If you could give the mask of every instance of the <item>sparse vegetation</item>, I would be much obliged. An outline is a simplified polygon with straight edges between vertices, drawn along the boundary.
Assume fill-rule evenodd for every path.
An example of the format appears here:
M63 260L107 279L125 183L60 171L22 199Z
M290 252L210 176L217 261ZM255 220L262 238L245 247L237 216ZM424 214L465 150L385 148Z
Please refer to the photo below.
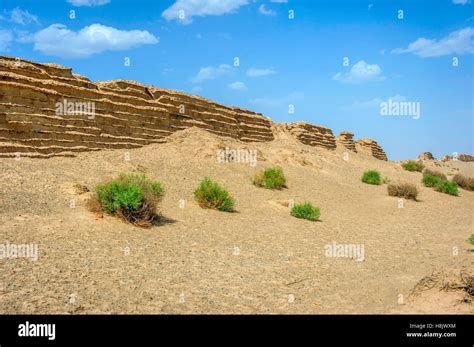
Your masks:
M452 195L458 195L459 193L458 186L456 182L447 180L445 176L439 172L429 170L425 170L422 181L424 186L434 188L438 192L440 192Z
M439 175L426 174L425 172L422 179L424 186L433 188L437 191L452 195L457 196L459 192L457 183L446 179L442 179ZM432 171L429 172L432 173Z
M362 182L369 184L378 185L382 184L381 183L381 178L380 173L376 170L371 170L364 172L362 178L361 177Z
M417 188L414 184L406 183L402 183L398 184L389 184L387 188L389 196L394 196L401 197L407 199L411 199L416 201L418 193L418 189Z
M318 207L314 207L311 203L307 202L300 204L295 204L291 210L290 214L295 217L298 218L314 221L318 220L320 216L320 210Z
M424 167L423 162L410 160L404 163L403 163L402 167L406 170L414 172L422 172L422 171Z
M439 182L443 180L437 176L436 176L425 174L422 179L423 184L427 187L433 187Z
M440 180L434 185L434 189L437 191L456 196L459 194L458 187L458 185L454 182L446 180Z
M433 170L426 168L423 172L424 176L425 175L435 176L443 180L445 180L447 179L446 175L441 172L434 170Z
M88 206L95 206L95 208L109 214L118 216L127 221L138 226L145 227L150 227L159 216L157 206L164 196L164 190L160 182L148 179L144 174L129 173L127 174L121 174L118 178L96 187L96 195Z
M382 178L382 184L389 184L391 181L389 177L385 176Z
M281 189L286 187L286 179L284 175L283 170L279 167L269 167L271 168L266 168L262 170L255 175L253 179L253 184L259 187L263 187L269 189Z
M233 212L234 210L235 200L228 191L217 183L213 181L209 178L205 177L200 183L196 190L194 191L194 195L199 205L203 208L218 209L216 210L227 212Z
M470 239L469 237L468 242L472 245L474 245L474 234L471 234Z
M453 176L452 181L454 182L460 187L466 190L470 190L470 191L474 190L474 178L467 177L461 174L457 174Z

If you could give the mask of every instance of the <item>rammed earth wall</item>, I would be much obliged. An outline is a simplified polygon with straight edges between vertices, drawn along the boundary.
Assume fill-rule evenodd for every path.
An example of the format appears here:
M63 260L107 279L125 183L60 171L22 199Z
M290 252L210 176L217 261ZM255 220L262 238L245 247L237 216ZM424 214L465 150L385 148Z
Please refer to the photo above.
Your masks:
M72 69L53 64L43 64L12 57L0 57L0 157L26 156L44 158L55 156L73 156L77 152L140 147L148 144L164 142L166 137L176 131L191 127L198 127L220 136L229 137L247 142L268 142L274 139L271 120L258 113L237 107L224 106L211 100L181 92L144 85L133 81L120 80L101 82L92 82L88 78L72 73ZM302 122L285 124L286 129L304 144L332 149L336 149L336 139L330 129ZM374 151L375 157L383 160L385 153L381 149Z

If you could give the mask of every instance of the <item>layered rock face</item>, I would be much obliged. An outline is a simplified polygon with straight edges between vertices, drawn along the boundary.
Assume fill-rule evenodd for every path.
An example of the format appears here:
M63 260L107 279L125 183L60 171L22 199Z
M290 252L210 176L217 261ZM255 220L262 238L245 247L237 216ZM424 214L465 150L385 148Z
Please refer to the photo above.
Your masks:
M305 122L298 122L294 123L286 123L285 126L287 130L301 142L308 145L321 147L332 150L336 148L336 140L333 134L331 129L326 128L322 126L313 125Z
M165 137L173 132L193 126L201 128L221 136L230 137L244 141L270 141L274 138L271 129L271 120L257 113L236 107L227 107L206 99L179 92L147 86L131 81L113 81L93 83L89 79L72 73L71 69L51 64L42 64L6 57L0 57L0 156L5 157L20 155L36 157L48 157L57 155L70 156L76 152L99 150L105 148L133 148L152 143L163 142Z
M387 161L388 160L386 154L381 147L377 142L371 139L365 138L364 138L357 141L356 142L360 147L361 150L373 156L378 159Z
M355 140L354 142L353 138L354 134L350 132L346 131L342 131L338 137L337 138L337 142L341 143L344 147L354 152L357 152Z
M140 147L148 144L165 142L167 136L177 131L192 127L198 127L220 136L229 137L248 142L266 142L275 139L274 129L284 131L304 144L332 150L336 148L336 140L331 129L303 122L277 124L261 114L237 107L224 106L211 100L181 92L144 85L133 81L119 80L100 82L94 82L83 76L72 73L72 69L53 64L41 64L17 58L0 56L0 157L13 157L24 156L42 158L57 156L74 156L77 152L107 149L123 149ZM363 149L378 159L387 160L385 153L375 141L364 139L359 141ZM343 131L337 139L348 149L357 151L351 133Z

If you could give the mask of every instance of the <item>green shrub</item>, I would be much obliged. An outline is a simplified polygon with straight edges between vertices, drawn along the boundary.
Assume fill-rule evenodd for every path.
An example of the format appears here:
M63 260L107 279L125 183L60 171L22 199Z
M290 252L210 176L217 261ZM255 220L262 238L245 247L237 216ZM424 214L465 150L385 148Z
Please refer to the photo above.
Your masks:
M402 167L406 170L414 172L420 172L422 171L424 167L423 163L416 161L411 160L404 163L403 163Z
M253 184L259 187L263 187L269 189L281 189L286 187L286 179L284 175L283 170L279 167L269 167L271 168L266 168L262 170L255 175L253 179Z
M437 191L456 196L459 194L458 187L456 183L451 181L443 180L441 180L434 185L434 189Z
M423 184L427 187L433 187L439 182L443 180L439 178L439 177L431 175L424 175L422 179Z
M164 191L161 182L149 180L144 174L130 173L128 174L121 174L118 179L112 180L96 187L96 195L94 198L102 211L112 215L116 215L131 223L144 227L150 227L159 216L157 210L157 205L163 199Z
M466 190L474 190L474 178L470 178L465 176L461 174L457 174L453 176L452 181L456 183L460 187Z
M439 176L436 176L428 174L424 174L422 180L423 184L427 187L433 187L435 191L442 192L448 194L457 196L459 192L457 183L455 182L440 178Z
M446 175L441 172L435 170L431 170L427 168L427 169L424 170L423 173L425 175L435 176L443 180L445 180L447 179Z
M371 170L364 172L362 178L361 177L362 182L369 184L378 185L380 185L381 181L381 177L379 172L376 170Z
M468 242L472 245L474 245L474 234L471 234L470 239L469 237Z
M307 202L300 204L295 204L292 208L290 214L295 217L298 218L314 221L318 220L320 216L320 210L318 207L314 207L311 203Z
M139 186L134 184L129 184L125 182L114 181L102 186L98 187L97 192L100 202L105 212L112 214L116 212L120 209L123 209L128 211L135 210L140 206L144 198L144 194Z
M414 184L406 183L401 183L399 184L392 184L388 185L387 189L390 196L395 196L414 200L416 201L418 193L418 189L417 188Z
M216 209L220 211L230 212L234 211L235 200L229 193L226 189L222 187L217 183L213 181L209 178L205 177L200 183L196 190L194 191L194 195L199 205L203 208L207 208Z

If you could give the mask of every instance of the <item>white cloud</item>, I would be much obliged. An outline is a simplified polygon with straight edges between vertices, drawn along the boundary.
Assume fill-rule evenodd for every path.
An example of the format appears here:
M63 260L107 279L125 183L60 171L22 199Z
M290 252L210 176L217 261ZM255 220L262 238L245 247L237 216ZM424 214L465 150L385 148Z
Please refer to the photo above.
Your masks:
M344 73L340 72L333 76L333 79L342 83L356 84L374 81L380 81L386 79L382 74L381 68L376 64L371 65L366 63L365 61L361 60L352 66L350 71Z
M240 7L249 3L249 0L177 0L174 4L165 10L161 15L167 20L177 20L181 23L188 24L192 22L192 18L197 16L202 17L210 15L218 16L223 14L235 12Z
M17 24L22 25L26 25L32 23L34 23L39 24L38 17L28 12L29 11L21 10L20 8L16 7L16 8L9 12L4 11L6 12L5 13L9 14L9 20L14 23Z
M54 24L33 35L34 49L46 55L50 55L65 58L84 58L106 51L115 51L126 50L141 45L158 43L158 39L147 31L134 30L128 31L119 30L112 27L108 27L100 24L93 24L82 29L76 32L68 29L65 25L59 24Z
M274 108L287 106L287 105L296 101L304 99L304 93L296 91L280 98L259 98L253 99L249 101L251 104L256 105L262 107Z
M74 6L79 6L77 7L84 6L92 7L95 6L101 6L106 4L110 2L110 0L68 0L68 2Z
M399 48L392 50L392 53L399 54L408 53L412 53L421 57L435 57L454 54L470 54L474 53L474 44L472 38L474 35L474 28L470 27L468 27L452 32L447 36L438 40L434 39L430 39L420 38L409 44L406 49Z
M192 82L197 83L203 82L203 81L217 78L226 75L230 74L232 70L231 66L226 64L222 64L217 67L210 66L208 67L201 68L197 74L197 75L192 78Z
M277 72L272 68L266 68L262 69L254 68L248 68L246 72L247 76L252 77L258 77L275 74Z
M4 51L6 50L13 39L13 36L11 31L9 30L0 30L0 51Z
M258 12L263 15L269 16L273 16L276 15L276 12L270 9L267 9L265 5L263 4L261 4L258 9Z
M455 4L459 4L464 5L471 2L469 1L471 0L452 0L452 3Z
M229 88L234 90L243 91L244 91L248 89L245 83L238 81L233 83L232 83L228 85Z
M3 16L0 15L0 20L4 20L15 24L22 25L26 25L32 23L40 24L39 23L38 17L32 14L25 10L19 9L21 8L17 7L10 11L4 10L3 12Z

